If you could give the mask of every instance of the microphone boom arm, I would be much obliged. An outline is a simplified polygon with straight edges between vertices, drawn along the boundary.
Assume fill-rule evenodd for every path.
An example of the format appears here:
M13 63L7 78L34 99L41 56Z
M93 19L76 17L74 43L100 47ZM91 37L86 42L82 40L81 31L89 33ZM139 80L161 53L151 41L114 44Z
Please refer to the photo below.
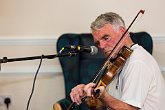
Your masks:
M0 59L0 63L4 63L18 61L32 60L39 59L41 59L41 56L31 56L33 57L28 57L16 58L8 59L7 57L3 57L3 59ZM53 55L42 55L42 58L52 59L58 57L63 57L67 56L72 57L70 56L75 56L79 53L72 52L74 53L68 52L70 53L58 54L60 53Z

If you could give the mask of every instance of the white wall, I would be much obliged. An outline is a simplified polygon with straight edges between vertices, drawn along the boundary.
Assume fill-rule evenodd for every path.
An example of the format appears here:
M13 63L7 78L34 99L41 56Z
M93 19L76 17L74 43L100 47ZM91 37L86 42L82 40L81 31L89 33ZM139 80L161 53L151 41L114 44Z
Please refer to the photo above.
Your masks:
M56 75L54 74L39 74L36 82L34 92L29 106L29 110L52 110L53 106L54 103L58 100L63 98L64 96L64 87L63 78L61 74ZM0 75L0 95L6 95L11 96L12 101L10 107L9 105L9 110L26 110L28 100L31 92L33 79L34 79L34 73L33 75L31 74L11 74L9 75ZM0 110L7 110L5 106L0 106Z
M165 23L164 21L165 15L163 12L165 9L164 4L164 0L121 0L68 0L12 0L0 0L0 34L3 38L3 36L18 36L22 37L27 36L52 36L57 37L63 33L68 32L89 32L89 27L91 22L100 14L106 12L113 11L119 13L125 20L127 25L130 24L133 19L140 9L144 9L145 13L143 17L138 21L132 30L135 31L146 30L154 36L161 36L165 35L164 27Z
M0 60L4 57L11 58L15 58L44 55L56 54L56 50L55 45L57 39L61 34L70 32L77 33L85 33L90 32L89 28L92 21L100 14L105 12L112 11L119 13L125 20L127 27L133 19L140 9L145 9L145 14L137 20L133 27L129 30L134 32L139 31L146 31L150 33L153 37L154 41L154 50L153 55L158 62L162 71L165 71L165 58L164 60L165 52L162 50L165 46L165 33L164 29L165 23L165 15L163 12L165 9L163 0L123 0L125 1L117 0L64 0L0 0ZM26 105L30 94L34 75L37 69L39 63L39 59L34 61L27 61L7 63L1 64L0 81L0 95L8 94L12 96L12 104L9 110L21 110L26 109ZM35 89L35 92L32 98L29 110L51 110L54 102L64 97L64 84L60 66L57 58L52 60L44 59L40 70L38 76ZM0 106L0 110L6 110L4 106Z

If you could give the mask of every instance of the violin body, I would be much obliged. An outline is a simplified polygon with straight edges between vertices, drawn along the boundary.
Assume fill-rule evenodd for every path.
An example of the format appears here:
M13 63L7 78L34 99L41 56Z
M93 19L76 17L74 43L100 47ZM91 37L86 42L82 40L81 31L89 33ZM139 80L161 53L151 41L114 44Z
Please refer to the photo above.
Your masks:
M106 74L104 75L103 76L100 81L97 87L102 86L106 87L106 84L107 86L110 82L118 72L120 72L123 67L125 63L129 57L131 55L132 51L131 49L125 46L120 50L120 52L118 54L117 58L112 62L109 61L108 65L107 63L107 68L108 70Z
M96 110L94 109L99 110L103 110L101 109L106 110L102 108L104 107L101 105L103 105L101 101L96 97L89 97L85 99L85 101L91 110Z

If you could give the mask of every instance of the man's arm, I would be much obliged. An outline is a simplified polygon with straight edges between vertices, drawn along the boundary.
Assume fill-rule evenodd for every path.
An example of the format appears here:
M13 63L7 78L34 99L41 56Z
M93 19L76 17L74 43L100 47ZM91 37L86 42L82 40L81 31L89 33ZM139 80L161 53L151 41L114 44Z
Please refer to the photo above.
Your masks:
M107 108L109 108L111 110L141 110L137 107L135 107L126 103L119 100L115 98L110 95L104 90L102 94L101 94L99 98L101 102L107 106Z

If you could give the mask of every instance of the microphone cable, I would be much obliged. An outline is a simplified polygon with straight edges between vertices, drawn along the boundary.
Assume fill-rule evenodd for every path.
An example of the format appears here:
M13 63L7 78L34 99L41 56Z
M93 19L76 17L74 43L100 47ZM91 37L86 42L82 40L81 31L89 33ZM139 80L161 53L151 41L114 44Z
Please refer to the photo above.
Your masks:
M35 84L38 73L41 66L43 57L45 55L41 55L41 57L39 65L34 78L33 83L32 90L29 98L28 101L27 105L26 110L28 110L31 99L34 92Z

